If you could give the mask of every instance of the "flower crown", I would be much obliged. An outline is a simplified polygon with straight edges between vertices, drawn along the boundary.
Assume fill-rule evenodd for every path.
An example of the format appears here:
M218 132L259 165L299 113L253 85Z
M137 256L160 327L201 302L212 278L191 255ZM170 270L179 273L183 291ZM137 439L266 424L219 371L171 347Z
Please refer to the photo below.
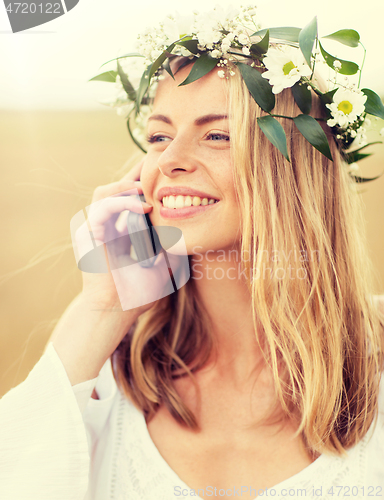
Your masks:
M164 70L174 79L170 63L175 57L184 56L187 64L193 65L188 76L180 85L191 84L218 66L218 78L229 78L233 75L232 64L236 65L250 93L257 104L268 115L257 118L258 125L269 141L289 160L285 130L277 118L290 119L308 142L329 159L333 160L326 135L319 123L324 118L315 118L310 115L312 101L311 90L317 94L325 109L326 119L345 161L349 166L349 173L356 182L365 182L381 177L366 178L358 176L356 162L370 155L360 150L381 141L368 144L364 126L369 124L368 114L384 119L384 107L379 96L372 89L359 89L362 67L354 62L340 59L328 53L319 39L316 17L302 29L293 27L282 27L262 29L254 21L256 7L224 10L218 6L212 12L201 14L196 12L190 17L177 15L168 17L156 28L147 30L138 37L138 53L130 53L112 60L117 62L116 71L107 71L89 80L114 82L119 92L117 97L110 105L120 108L118 113L126 116L129 133L137 146L145 152L142 142L146 119L150 104L153 100L156 84L163 76ZM293 98L302 113L292 117L273 114L275 95L290 87ZM322 38L330 39L350 47L363 46L365 60L365 49L356 30L343 29ZM321 65L330 68L329 87L325 92L320 89L316 73ZM130 123L133 115L137 127L132 131ZM351 75L357 75L358 83L351 83ZM358 148L350 152L350 146ZM140 78L134 75L139 70ZM136 63L130 64L134 56Z

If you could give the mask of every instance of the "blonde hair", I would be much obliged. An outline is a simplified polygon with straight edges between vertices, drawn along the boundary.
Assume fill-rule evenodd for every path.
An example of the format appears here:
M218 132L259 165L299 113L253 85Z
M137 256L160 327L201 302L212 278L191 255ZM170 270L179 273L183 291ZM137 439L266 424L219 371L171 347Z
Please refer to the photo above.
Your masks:
M229 79L229 106L234 176L241 216L241 242L242 256L249 252L249 259L242 260L253 305L253 318L256 337L273 374L276 393L276 404L267 417L272 417L279 403L284 415L295 420L303 440L311 452L341 454L363 438L376 417L380 375L384 368L383 319L369 297L373 289L373 271L366 247L361 201L346 170L334 141L329 137L334 163L313 148L298 131L291 120L284 119L291 164L287 162L258 128L257 118L266 114L256 105L235 66L235 75ZM199 428L195 416L183 402L174 387L174 378L191 375L207 361L213 347L210 320L191 278L187 284L175 293L160 300L139 318L114 354L114 375L122 390L144 413L149 421L154 416L160 405L164 404L176 420L194 429ZM299 112L288 89L278 95L274 113L296 117ZM281 261L275 257L283 253L286 267L296 269L298 252L307 259L300 259L300 276L281 275ZM318 98L314 95L312 115L319 118L322 113ZM260 270L269 272L260 279Z

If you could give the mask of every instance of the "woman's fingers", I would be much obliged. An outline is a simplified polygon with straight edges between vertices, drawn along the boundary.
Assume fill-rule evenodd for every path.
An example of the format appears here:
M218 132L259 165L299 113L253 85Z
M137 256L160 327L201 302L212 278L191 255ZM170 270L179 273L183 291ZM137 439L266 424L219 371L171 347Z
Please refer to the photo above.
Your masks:
M105 185L99 186L95 189L92 200L92 203L96 202L100 200L111 196L115 196L121 194L125 194L129 193L134 194L137 192L142 195L142 190L140 181L136 181L124 179Z
M94 232L95 228L99 228L113 218L115 223L113 216L127 210L142 214L150 212L152 208L152 206L145 202L141 202L137 197L129 196L112 197L101 199L99 202L93 203L88 214L88 220Z
M76 233L76 239L79 245L85 249L89 243L89 236L91 235L93 242L97 244L101 244L115 240L124 235L128 234L126 224L126 218L129 211L141 214L146 214L152 210L152 206L149 204L140 200L138 196L143 193L140 180L140 174L143 164L143 160L137 164L122 178L118 181L97 187L94 192L91 204L87 209L87 219L81 227L79 227ZM120 223L118 228L117 222Z
M140 180L140 174L143 163L143 160L134 167L123 177L118 181L110 183L106 185L98 186L95 190L93 195L92 202L96 202L103 199L108 197L115 196L131 194L141 194L143 193Z
M143 159L133 167L122 179L127 180L139 181L140 179L140 175L141 171L144 161L144 159Z

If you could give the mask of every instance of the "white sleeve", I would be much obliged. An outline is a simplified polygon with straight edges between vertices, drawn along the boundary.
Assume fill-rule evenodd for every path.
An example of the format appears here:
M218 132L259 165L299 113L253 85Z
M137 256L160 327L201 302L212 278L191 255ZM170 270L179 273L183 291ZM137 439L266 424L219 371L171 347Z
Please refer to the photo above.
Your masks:
M382 497L384 494L384 373L381 376L380 390L378 406L378 419L368 442L367 447L368 451L367 456L367 482L366 482L368 489L366 494L369 496Z
M0 500L83 500L87 491L90 463L87 435L82 414L97 379L79 384L73 389L63 365L51 342L45 352L23 383L8 392L0 401Z
M82 414L83 414L89 402L94 388L95 388L98 378L96 378L91 380L80 383L76 385L72 386L73 391L75 396L80 410Z

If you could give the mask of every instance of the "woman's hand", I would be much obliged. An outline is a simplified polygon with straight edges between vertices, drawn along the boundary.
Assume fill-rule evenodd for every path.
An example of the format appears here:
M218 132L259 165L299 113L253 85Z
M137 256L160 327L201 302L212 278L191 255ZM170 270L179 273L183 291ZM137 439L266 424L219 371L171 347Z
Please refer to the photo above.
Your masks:
M99 253L102 258L103 268L109 268L111 256L115 261L111 267L115 267L116 260L123 255L128 264L134 262L129 255L131 248L129 237L122 238L127 232L126 223L121 224L120 228L115 225L121 213L128 210L138 213L148 213L153 209L148 203L142 202L132 195L136 193L142 194L141 184L139 180L143 162L141 161L127 174L120 181L95 188L88 214L88 220L79 227L76 232L76 242L80 256L86 255L89 250L89 234L92 234L94 246L103 247L104 251ZM82 272L83 288L82 294L85 299L99 308L116 309L122 309L112 273L108 272ZM107 258L106 243L110 254ZM126 222L127 213L125 213L124 221ZM114 250L114 256L111 255L111 250Z
M143 162L140 162L125 176L120 181L97 188L94 193L88 213L88 221L76 230L76 241L80 255L86 238L89 243L89 233L91 229L96 246L106 246L105 242L124 241L124 245L114 244L108 246L109 258L113 257L114 263L122 259L126 266L111 266L112 271L101 273L83 273L83 289L66 311L53 332L51 340L66 370L72 385L96 377L104 363L112 354L137 318L156 303L157 299L163 296L160 292L171 281L163 252L158 256L152 268L143 268L130 257L130 242L125 222L121 225L122 229L116 228L116 222L122 212L126 210L142 213L148 213L153 209L150 205L142 202L129 195L137 192L141 194L140 174ZM174 270L178 256L168 256ZM120 238L125 234L127 238Z

